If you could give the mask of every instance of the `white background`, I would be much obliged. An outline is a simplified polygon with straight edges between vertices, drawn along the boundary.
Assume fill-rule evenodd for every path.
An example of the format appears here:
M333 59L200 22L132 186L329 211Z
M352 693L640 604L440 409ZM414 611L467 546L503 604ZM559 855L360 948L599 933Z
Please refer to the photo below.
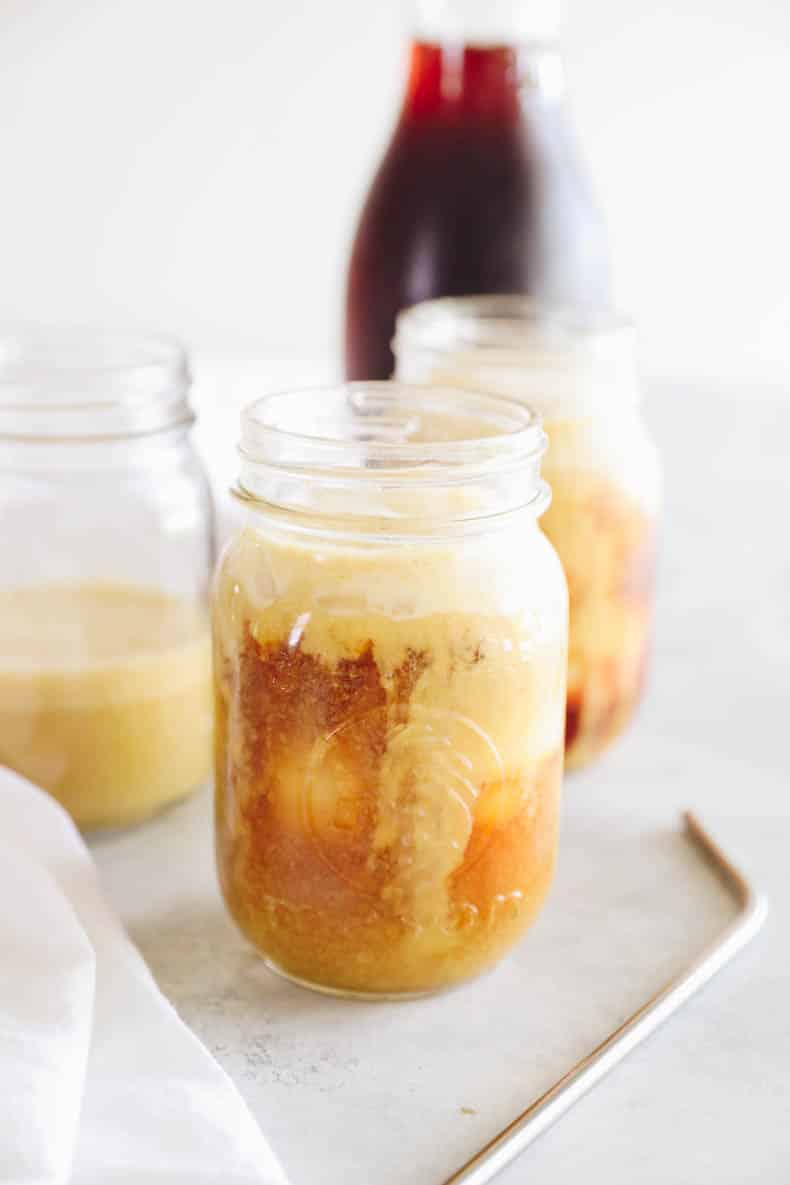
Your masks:
M210 859L205 795L142 830L103 839L96 849L103 880L162 986L242 1088L295 1182L437 1182L619 1022L708 935L723 902L668 827L679 806L694 805L744 857L775 907L760 943L511 1170L507 1180L563 1184L584 1177L626 1185L759 1185L787 1178L788 1146L787 813L788 560L786 542L788 403L751 398L750 377L789 375L790 5L779 0L571 0L566 39L575 117L612 229L621 299L638 313L650 370L706 378L696 384L656 386L651 406L668 466L666 552L654 679L640 721L604 763L568 786L564 854L550 909L514 959L482 984L412 1009L353 1009L283 988L254 962L220 907ZM392 0L0 0L0 318L142 324L172 329L207 349L322 359L336 348L342 271L357 206L394 114L403 60L402 17Z
M332 357L338 347L343 272L355 213L395 114L404 65L405 5L388 0L0 0L0 319L147 325L174 331L205 348L263 356ZM569 0L565 35L575 122L611 225L620 303L636 313L642 326L643 357L650 371L674 374L780 378L789 373L790 166L786 127L790 101L790 6L783 0Z

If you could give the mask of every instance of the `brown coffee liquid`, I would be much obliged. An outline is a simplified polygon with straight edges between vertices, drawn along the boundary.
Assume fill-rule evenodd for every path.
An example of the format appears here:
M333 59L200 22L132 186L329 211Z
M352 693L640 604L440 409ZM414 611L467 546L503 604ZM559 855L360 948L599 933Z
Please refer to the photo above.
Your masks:
M393 373L392 340L397 312L420 301L441 296L521 292L561 303L606 303L609 283L605 233L578 168L562 101L537 84L527 67L527 52L513 46L449 46L416 42L412 47L409 85L402 115L364 206L351 256L346 307L345 368L348 379L384 379Z

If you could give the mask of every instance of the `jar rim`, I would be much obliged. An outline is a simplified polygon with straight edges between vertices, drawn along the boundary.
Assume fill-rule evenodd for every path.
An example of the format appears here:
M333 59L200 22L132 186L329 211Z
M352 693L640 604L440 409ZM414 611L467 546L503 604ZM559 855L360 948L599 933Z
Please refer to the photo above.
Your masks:
M414 306L398 315L392 348L397 362L396 374L400 378L475 387L517 397L539 411L549 422L559 418L576 420L618 413L639 405L634 326L629 320L608 308L590 305L560 305L508 294L437 299Z
M470 521L534 504L538 514L545 506L546 487L540 480L540 461L547 444L539 417L519 400L465 390L379 381L349 383L294 392L276 392L259 399L242 411L238 495L288 511L350 520L415 519L437 516L447 521Z
M635 329L632 320L612 309L589 305L554 304L518 294L492 294L478 296L444 297L419 303L401 312L397 318L393 349L401 348L405 345L427 350L468 349L480 350L493 355L499 352L513 353L532 346L538 338L542 347L562 351L582 351L599 353L617 343L615 348L622 349L624 341L632 346Z
M431 460L448 463L492 458L491 440L495 435L508 454L519 455L543 448L543 429L537 414L523 403L500 395L384 380L355 382L267 394L241 410L242 433L240 446L244 456L259 454L263 460L276 441L297 441L306 454L328 466L344 467L362 462L361 468L384 467L397 469ZM306 431L296 426L310 413L324 413L317 431ZM462 420L478 432L459 434ZM432 428L434 437L421 440Z
M38 441L110 439L141 435L189 424L195 419L188 399L191 375L185 350L178 341L165 335L62 327L0 326L0 438Z

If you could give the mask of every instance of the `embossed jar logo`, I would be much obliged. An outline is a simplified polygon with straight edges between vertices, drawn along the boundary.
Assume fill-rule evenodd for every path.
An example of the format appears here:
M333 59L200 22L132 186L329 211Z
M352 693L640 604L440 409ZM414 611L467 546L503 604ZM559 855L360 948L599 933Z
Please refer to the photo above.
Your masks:
M311 755L303 803L304 820L322 858L341 879L361 893L376 894L388 911L415 928L440 924L448 917L448 881L463 865L475 821L475 806L484 787L500 786L504 779L503 761L492 739L472 719L454 712L411 705L406 719L382 706L346 722L316 744Z

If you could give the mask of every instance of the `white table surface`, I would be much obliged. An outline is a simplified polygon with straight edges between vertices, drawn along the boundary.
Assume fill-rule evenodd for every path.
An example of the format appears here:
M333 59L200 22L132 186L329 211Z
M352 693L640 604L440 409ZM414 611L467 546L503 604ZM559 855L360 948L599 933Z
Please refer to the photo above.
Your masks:
M224 914L214 879L209 794L204 792L141 829L93 842L104 884L165 993L237 1082L296 1185L437 1185L650 994L723 924L733 908L718 883L678 833L678 811L690 805L740 859L771 898L772 914L755 944L498 1179L505 1185L607 1181L608 1185L764 1185L790 1181L790 953L786 925L790 894L790 394L663 383L650 388L647 413L663 452L667 477L666 525L653 679L645 705L629 735L594 770L567 780L560 869L549 905L514 955L485 979L447 995L409 1004L360 1004L329 999L292 987L266 972ZM239 401L294 374L249 367L245 372L206 366L198 391L205 413L202 436L216 474L224 482Z

